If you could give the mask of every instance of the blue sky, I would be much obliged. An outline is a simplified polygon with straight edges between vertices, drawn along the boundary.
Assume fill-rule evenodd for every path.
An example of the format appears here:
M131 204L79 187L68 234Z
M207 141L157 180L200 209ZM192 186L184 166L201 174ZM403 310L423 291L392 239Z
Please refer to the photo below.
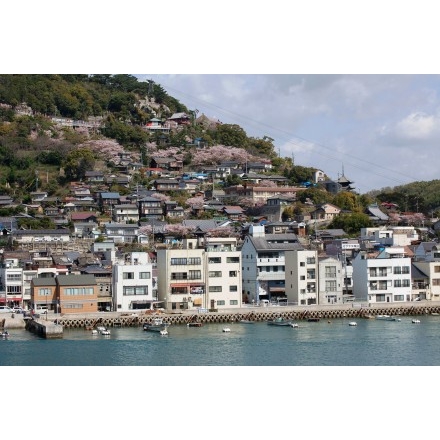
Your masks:
M224 123L239 124L248 135L261 138L266 135L274 139L275 150L283 157L292 157L297 165L318 167L334 180L344 173L362 193L372 190L401 185L420 180L432 180L440 177L436 159L440 138L440 76L423 74L344 74L140 74L136 74L141 80L152 79L163 86L167 92L191 109L218 119Z

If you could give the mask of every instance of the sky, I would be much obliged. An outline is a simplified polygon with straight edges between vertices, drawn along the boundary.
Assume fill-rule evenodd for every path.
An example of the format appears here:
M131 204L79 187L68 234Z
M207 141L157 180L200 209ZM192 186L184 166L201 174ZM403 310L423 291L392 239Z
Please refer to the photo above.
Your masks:
M245 130L248 136L259 138L266 136L272 138L276 153L283 157L293 158L295 165L315 167L323 171L332 179L338 179L343 173L360 193L407 184L416 181L426 181L440 178L440 170L436 159L440 138L440 75L416 74L134 74L142 81L152 79L189 109L229 124L237 124Z

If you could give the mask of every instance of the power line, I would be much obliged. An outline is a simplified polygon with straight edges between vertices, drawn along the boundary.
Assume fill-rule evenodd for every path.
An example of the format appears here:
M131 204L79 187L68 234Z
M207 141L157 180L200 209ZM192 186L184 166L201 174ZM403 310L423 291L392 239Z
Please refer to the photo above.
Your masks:
M203 105L218 110L223 113L232 116L237 120L243 120L258 128L265 127L280 133L288 137L281 139L286 143L296 146L303 147L303 143L305 142L314 148L314 152L326 158L341 162L342 159L338 157L327 155L317 150L318 147L332 152L336 152L332 148L317 142L311 141L294 134L292 134L280 128L275 127L260 121L257 121L251 118L234 112L214 104L208 102L165 84L162 84L166 89L198 102ZM391 176L388 174L381 174L373 170L369 167L365 168L347 161L344 158L344 162L359 170L366 171L377 176L402 184L406 183L408 179L416 181L417 179L405 173L400 172L368 160L347 153L337 152L340 156L350 158L364 163L377 169L379 169L399 175L404 176L407 180L402 180Z

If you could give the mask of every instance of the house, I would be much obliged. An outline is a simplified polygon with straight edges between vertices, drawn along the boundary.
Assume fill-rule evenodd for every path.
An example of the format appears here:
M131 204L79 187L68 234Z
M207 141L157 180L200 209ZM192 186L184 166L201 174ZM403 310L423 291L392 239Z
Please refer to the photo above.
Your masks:
M131 252L128 259L115 263L112 268L112 288L113 310L121 312L150 309L156 299L153 295L153 265L150 260L148 252Z
M144 197L138 201L139 219L153 219L162 220L163 214L162 201L155 197Z
M242 272L243 294L244 301L258 303L263 299L270 301L285 297L286 293L286 251L300 249L304 249L295 234L290 233L284 234L266 234L264 225L250 225L248 234L244 237L244 241L241 249L242 259Z
M109 223L104 223L104 229L103 234L108 240L112 240L116 243L132 243L137 241L137 238L139 226L136 224Z
M183 169L183 161L177 159L173 157L165 157L153 156L150 161L150 168L160 168L166 170L170 172L182 173Z
M86 171L85 174L85 182L93 184L104 183L104 173L100 171Z
M316 221L320 221L331 222L341 211L341 209L335 205L329 203L325 203L323 204L322 204L313 211L311 213L312 218L316 220Z
M153 185L156 191L163 191L161 192L170 191L177 191L181 190L180 184L179 180L175 179L158 179L154 180Z
M190 125L191 123L191 119L189 115L183 112L179 112L181 113L175 113L170 117L166 120L171 123L172 122L176 123L179 125Z
M389 247L381 249L368 251L360 251L352 261L353 271L353 294L357 300L366 301L370 303L399 303L411 300L411 258L406 255L403 247Z
M57 285L57 301L60 307L60 313L66 314L87 313L98 312L98 292L96 278L92 275L60 275L55 278Z
M121 195L117 192L100 192L99 195L99 201L98 201L101 211L106 212L110 212L113 208L113 206L119 204Z
M92 212L72 212L70 215L70 219L73 223L77 222L88 223L97 223L98 219L98 215L96 213Z
M121 204L119 205L114 205L112 212L112 218L115 222L119 223L123 223L136 222L139 220L139 210L137 204Z
M284 257L285 259L285 294L289 303L300 305L309 305L318 304L319 298L318 279L318 254L316 250L300 249L290 249L285 251ZM332 299L335 292L332 291Z

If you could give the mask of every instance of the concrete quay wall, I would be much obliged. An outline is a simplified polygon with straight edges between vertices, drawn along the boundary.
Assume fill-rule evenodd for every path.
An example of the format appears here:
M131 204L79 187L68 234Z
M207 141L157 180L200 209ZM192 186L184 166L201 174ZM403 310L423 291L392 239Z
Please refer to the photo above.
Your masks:
M52 321L47 320L27 319L25 325L25 329L41 337L48 339L55 339L63 337L63 326L59 324Z
M174 325L185 325L190 322L215 323L237 322L241 320L266 321L278 317L282 317L289 320L299 321L311 319L323 319L327 320L345 318L372 318L378 315L386 314L396 316L415 316L433 314L440 314L440 303L411 303L411 305L393 305L387 304L382 306L362 304L355 304L339 306L321 306L291 307L287 306L271 307L250 307L220 311L209 311L205 313L200 313L189 311L170 313L109 313L103 312L99 314L67 315L57 317L55 321L66 328L92 328L98 325L109 327L130 327L141 326L145 323L151 323L153 319L159 316L167 323Z

